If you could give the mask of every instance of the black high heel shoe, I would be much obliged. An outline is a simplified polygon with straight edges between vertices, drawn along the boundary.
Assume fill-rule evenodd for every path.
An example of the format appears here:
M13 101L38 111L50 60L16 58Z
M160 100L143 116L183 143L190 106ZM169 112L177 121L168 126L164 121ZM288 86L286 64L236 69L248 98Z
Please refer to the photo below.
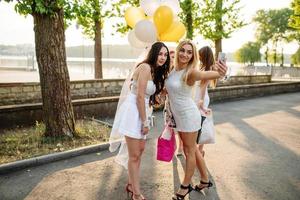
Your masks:
M190 192L194 190L194 189L191 185L190 183L188 186L180 185L180 187L181 189L186 190L186 189L188 190L184 195L176 193L174 197L171 198L174 200L184 200L185 196L190 193Z
M209 182L200 181L200 182L202 186L203 187L199 187L198 185L195 186L195 190L199 192L202 192L200 191L206 188L208 188L208 189L213 186L213 184L210 180Z
M128 198L132 199L133 193L133 191L128 188L132 185L128 183L125 188L125 189L127 193L127 198L130 199Z

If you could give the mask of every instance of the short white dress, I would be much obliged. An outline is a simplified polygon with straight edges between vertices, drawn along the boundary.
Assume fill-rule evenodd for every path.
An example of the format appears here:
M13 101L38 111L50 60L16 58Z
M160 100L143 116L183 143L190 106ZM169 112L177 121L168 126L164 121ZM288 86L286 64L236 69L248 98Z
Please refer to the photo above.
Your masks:
M146 136L141 132L142 130L142 122L138 111L137 104L137 95L136 97L137 89L137 82L138 81L134 80L131 83L131 88L130 92L116 114L114 121L113 128L112 132L116 131L120 134L126 136L137 139L146 139ZM147 119L149 120L151 117L151 109L149 106L149 99L151 95L155 93L156 89L154 82L150 79L147 83L147 85L145 93L145 103Z
M185 70L185 69L178 71L177 72L174 68L170 73L166 81L166 87L170 103L170 108L174 117L176 125L176 131L185 132L197 132L201 127L201 116L196 104L192 97L192 92L193 86L189 86L183 81L182 76Z
M128 158L129 158L127 145L126 143L125 136L137 139L146 139L146 135L142 135L142 122L138 111L137 104L137 81L133 80L131 83L131 87L129 93L125 98L124 103L123 101L116 113L112 129L110 136L110 145L109 150L112 152L119 150L119 151L115 159L116 162L121 165L126 169L128 169ZM151 107L149 105L149 100L151 95L155 93L156 89L155 85L153 81L148 81L145 93L145 102L146 116L149 121L151 119L152 111Z

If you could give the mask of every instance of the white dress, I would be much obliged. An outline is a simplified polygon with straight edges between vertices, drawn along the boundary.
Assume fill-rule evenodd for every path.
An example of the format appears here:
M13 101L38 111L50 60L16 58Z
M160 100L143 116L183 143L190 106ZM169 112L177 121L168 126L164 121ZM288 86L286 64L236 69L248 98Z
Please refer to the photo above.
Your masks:
M126 142L124 136L126 136L137 139L146 139L146 135L142 135L142 122L138 111L137 104L137 81L131 81L131 88L129 93L126 97L124 101L118 109L116 113L110 137L110 146L109 151L113 152L119 149L119 151L115 159L116 162L121 165L126 169L128 168L128 151ZM148 81L145 93L145 104L146 116L149 121L152 114L152 109L149 105L149 99L151 95L155 93L156 89L155 85L153 81Z
M123 104L121 105L120 109L116 115L114 121L113 129L112 132L117 130L119 134L137 139L146 139L146 136L142 134L142 122L138 111L137 104L137 95L136 97L137 89L137 81L133 79L131 86L131 90ZM148 120L151 120L151 109L149 106L149 99L151 95L155 93L156 88L154 82L152 81L148 81L145 93L145 104L146 116Z
M194 132L198 131L201 127L201 116L196 104L192 97L192 92L193 86L189 86L183 81L182 76L185 70L176 71L174 68L169 75L166 81L166 87L170 103L170 108L174 117L176 125L176 131L187 132Z

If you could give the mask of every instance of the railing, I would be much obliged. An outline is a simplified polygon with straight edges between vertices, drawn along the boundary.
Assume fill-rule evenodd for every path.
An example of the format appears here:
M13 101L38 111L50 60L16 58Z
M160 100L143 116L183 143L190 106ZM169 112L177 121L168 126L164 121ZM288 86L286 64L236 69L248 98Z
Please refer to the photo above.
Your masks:
M300 79L300 67L290 67L268 66L248 66L244 67L240 67L237 72L237 75L272 75L272 79L280 79L287 80Z

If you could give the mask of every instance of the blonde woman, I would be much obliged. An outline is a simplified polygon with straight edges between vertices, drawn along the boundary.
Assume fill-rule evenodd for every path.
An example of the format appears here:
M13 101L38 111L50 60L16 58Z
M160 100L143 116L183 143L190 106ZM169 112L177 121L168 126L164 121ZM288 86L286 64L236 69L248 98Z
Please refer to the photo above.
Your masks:
M196 144L197 132L201 127L201 116L197 106L192 97L192 89L196 81L203 80L209 80L219 78L226 74L227 67L222 63L217 63L216 67L218 71L206 71L208 72L199 71L196 67L198 63L198 56L195 45L190 40L185 40L180 42L176 49L175 62L174 68L170 73L166 81L166 87L170 103L170 107L176 123L176 128L183 142L183 148L186 158L186 166L184 170L185 176L179 189L173 198L179 200L184 199L186 195L192 191L193 189L190 183L196 166L196 160L195 156L196 150Z

